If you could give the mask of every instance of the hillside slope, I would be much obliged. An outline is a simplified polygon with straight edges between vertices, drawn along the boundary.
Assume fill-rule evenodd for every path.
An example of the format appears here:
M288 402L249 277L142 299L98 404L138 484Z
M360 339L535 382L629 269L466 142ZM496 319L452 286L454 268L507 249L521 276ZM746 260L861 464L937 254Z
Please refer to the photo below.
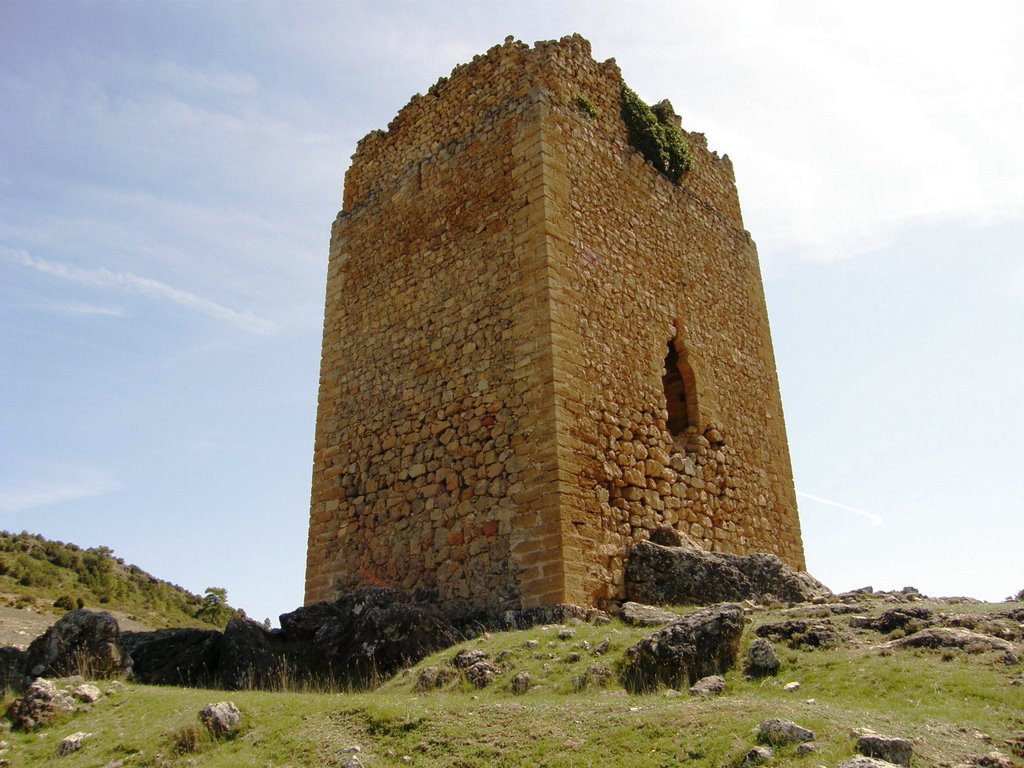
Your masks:
M210 590L204 598L178 586L154 577L135 565L127 564L107 547L83 549L74 544L48 540L41 536L24 532L15 534L0 530L0 605L17 608L31 608L56 614L78 607L106 610L122 614L142 625L154 628L177 626L222 628L232 616L245 614L228 606L223 590Z
M622 623L551 625L513 632L485 633L431 656L372 691L281 692L232 691L103 684L107 696L41 731L13 731L4 736L14 765L53 765L60 740L76 731L89 734L80 750L60 759L60 766L204 766L379 767L591 766L739 768L758 741L751 730L766 718L787 718L814 732L814 750L802 755L798 744L777 746L771 765L834 768L857 752L851 732L867 730L913 740L913 768L1005 768L1024 765L1024 677L1018 655L1024 640L1024 603L982 604L961 599L930 600L916 594L854 594L837 597L837 604L763 608L749 605L737 666L726 673L723 693L707 697L664 689L633 696L620 685L620 665L627 648L655 630ZM216 741L203 730L196 716L205 704L232 700L242 712L242 731L233 738ZM748 646L758 637L770 639L782 663L778 674L755 678L743 673ZM462 648L484 654L497 670L487 685L478 689L452 662ZM899 643L934 628L958 628L971 634L964 647L928 649Z

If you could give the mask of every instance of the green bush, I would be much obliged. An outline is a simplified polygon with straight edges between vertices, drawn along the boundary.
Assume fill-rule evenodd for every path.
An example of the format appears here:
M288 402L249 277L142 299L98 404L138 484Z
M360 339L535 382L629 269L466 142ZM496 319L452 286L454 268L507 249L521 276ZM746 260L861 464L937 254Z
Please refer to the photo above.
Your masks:
M66 594L59 597L53 604L55 608L59 608L68 611L74 610L77 607L82 607L77 605L75 600L69 595Z
M576 103L579 109L592 119L596 119L600 115L600 111L589 98L583 95L578 95L576 101Z
M635 92L623 84L621 100L621 115L626 125L629 143L641 153L658 171L675 184L679 183L684 173L691 169L693 160L691 150L679 127L671 121L671 107L666 100L656 105L657 112L640 99Z

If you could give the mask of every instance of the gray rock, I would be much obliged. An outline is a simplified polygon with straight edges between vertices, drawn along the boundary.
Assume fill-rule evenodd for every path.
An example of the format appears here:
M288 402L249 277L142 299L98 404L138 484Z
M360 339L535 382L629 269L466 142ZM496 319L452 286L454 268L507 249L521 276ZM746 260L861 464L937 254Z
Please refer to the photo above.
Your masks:
M461 670L464 670L488 658L486 652L476 649L462 648L451 660L452 665Z
M645 604L662 605L688 604L707 605L724 601L740 601L744 600L798 602L808 601L831 593L827 588L808 574L793 570L775 555L760 553L743 556L721 553L712 553L692 548L663 546L649 541L642 541L634 545L630 553L625 576L626 595L629 600Z
M81 749L86 738L93 734L82 732L76 732L64 738L59 744L57 752L58 756L66 756Z
M872 629L879 632L888 633L896 629L903 629L913 622L918 625L933 623L933 611L923 606L901 606L883 612L880 616L876 617L855 616L850 618L849 623L851 627Z
M1013 644L1002 639L960 628L932 627L884 644L880 647L891 649L916 648L936 649L941 648L956 648L982 651L993 650L1013 653L1015 649Z
M223 701L207 705L198 714L199 719L216 739L238 732L241 726L241 712L233 702Z
M482 660L462 670L463 674L470 683L478 688L483 688L489 686L493 681L496 676L500 674L501 670L489 661Z
M893 768L894 764L878 759L861 755L846 759L839 764L836 768Z
M622 606L618 617L625 623L634 626L658 626L670 623L678 619L679 615L659 608L630 601L626 601Z
M761 637L753 639L748 650L748 663L745 671L754 676L766 676L776 674L781 667L781 663L771 642Z
M353 756L348 758L340 764L340 768L363 768L363 763L358 757L353 755Z
M764 746L756 746L747 752L741 764L742 767L761 765L771 763L774 759L774 752L770 747Z
M786 642L792 648L835 648L841 644L842 638L832 621L828 619L813 621L792 619L779 622L767 623L760 626L754 631L758 636Z
M677 689L688 688L704 677L725 672L734 666L739 652L739 642L744 624L743 612L740 606L733 604L723 604L687 615L640 641L625 651L621 676L624 687L634 693L651 691L662 685Z
M511 685L511 692L516 695L522 695L529 691L532 683L532 679L529 673L524 671L517 674L513 679Z
M906 739L873 734L866 734L858 737L856 746L858 751L864 756L878 758L897 765L909 766L913 748L912 742Z
M272 635L261 624L249 619L232 618L227 624L221 641L218 670L221 684L226 690L240 690L252 688L276 688L282 685L282 672L285 667L283 654L274 652Z
M115 618L109 613L80 609L66 613L42 635L34 640L28 648L25 663L34 676L47 675L57 677L80 674L95 678L120 674L122 666L122 655L119 645L119 627Z
M797 755L805 755L812 754L818 751L818 745L813 741L811 742L805 742L798 745L795 751Z
M449 666L439 667L429 666L420 670L414 688L415 692L425 692L443 687L458 677L458 672Z
M777 718L773 718L763 721L754 729L758 740L775 746L781 746L803 742L811 742L815 740L815 736L813 732L791 721Z
M95 685L88 683L83 683L71 691L71 695L76 699L85 703L93 703L102 698L102 694L99 688Z
M58 689L53 682L41 678L34 681L28 688L23 696L14 700L8 709L7 716L15 727L24 730L30 730L48 725L63 716L74 712L76 707L73 699L65 691Z
M721 694L726 688L726 679L720 675L712 675L700 679L692 686L688 690L689 694L693 696L711 696Z

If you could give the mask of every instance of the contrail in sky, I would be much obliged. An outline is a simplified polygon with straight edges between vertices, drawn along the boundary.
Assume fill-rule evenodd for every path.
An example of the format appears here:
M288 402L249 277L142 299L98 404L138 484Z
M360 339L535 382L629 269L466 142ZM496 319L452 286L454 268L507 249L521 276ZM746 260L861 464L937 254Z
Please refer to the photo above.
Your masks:
M807 499L848 511L852 512L869 520L873 526L878 526L883 523L883 519L880 515L864 510L797 490L796 495Z

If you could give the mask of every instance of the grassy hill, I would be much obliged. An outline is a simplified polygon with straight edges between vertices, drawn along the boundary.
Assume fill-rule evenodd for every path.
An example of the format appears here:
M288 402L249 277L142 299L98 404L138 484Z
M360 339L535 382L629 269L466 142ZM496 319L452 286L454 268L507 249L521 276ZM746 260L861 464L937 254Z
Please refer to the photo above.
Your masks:
M912 624L886 633L850 626L850 616L810 606L752 610L742 638L741 658L761 625L795 620L822 621L834 628L840 641L820 647L810 644L810 633L774 642L783 666L777 676L751 680L738 668L726 674L725 693L704 699L665 689L646 695L629 695L618 682L618 665L626 648L654 630L620 623L574 625L571 637L557 626L482 635L434 655L370 692L233 692L126 685L63 722L39 732L6 734L13 765L53 765L59 740L76 731L91 733L81 751L58 759L61 766L163 766L286 766L301 768L340 766L355 755L365 768L411 766L453 768L496 766L623 766L642 768L739 766L756 741L750 730L769 717L787 718L815 732L816 752L799 756L795 746L777 748L773 766L833 767L855 752L851 731L865 728L914 740L914 768L956 766L998 749L1018 767L1024 760L1024 681L1020 663L980 646L961 650L892 649L884 644L914 631ZM1022 603L985 604L915 600L960 626L1012 636L1020 649ZM456 673L438 688L421 684L434 671L452 669L450 660L463 647L481 650L502 670L490 686L478 690ZM232 699L243 712L243 730L237 738L216 742L198 724L197 713L206 703ZM876 596L856 605L859 616L876 616L894 605L892 596ZM531 676L530 690L516 696L511 681L523 671ZM784 690L789 682L800 682L798 691Z
M156 578L135 565L127 564L107 547L83 549L73 544L47 540L41 536L24 532L15 534L0 530L0 600L13 607L30 607L50 609L58 614L77 607L116 611L126 614L151 627L188 626L222 628L231 617L242 614L227 605L223 590L210 590L204 598L178 586Z

